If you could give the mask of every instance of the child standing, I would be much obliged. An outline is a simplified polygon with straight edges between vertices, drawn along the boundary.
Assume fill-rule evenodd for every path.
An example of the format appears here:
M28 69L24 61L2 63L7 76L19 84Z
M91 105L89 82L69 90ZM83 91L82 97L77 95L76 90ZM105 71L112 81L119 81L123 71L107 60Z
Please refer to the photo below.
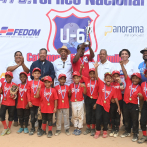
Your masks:
M57 85L55 88L57 92L58 98L57 103L58 101L57 110L57 125L56 123L57 129L55 134L56 136L59 135L61 133L61 129L62 113L64 117L64 127L66 135L70 135L69 128L69 97L68 99L69 93L69 86L65 85L64 85L66 81L66 75L64 74L60 74L58 78L58 80L60 83L60 85Z
M46 123L48 120L48 133L47 137L50 138L51 138L53 134L52 133L52 125L53 117L53 113L56 113L57 109L57 101L58 97L55 89L53 88L51 88L51 86L53 82L52 83L52 78L50 76L46 76L44 79L45 88L40 89L42 88L39 85L38 90L36 95L37 99L39 97L41 97L41 101L40 105L42 117L42 130L40 136L43 136L41 135L46 134Z
M74 127L75 127L73 134L75 135L79 135L83 132L81 132L81 128L83 128L84 111L83 99L84 100L83 94L86 94L86 87L85 85L80 83L81 77L80 73L77 71L76 70L73 74L73 81L75 82L70 85L71 95L72 112L73 114Z
M87 96L85 100L86 116L86 121L87 127L83 134L86 135L90 133L91 133L91 136L94 136L95 132L96 116L96 109L95 111L94 106L98 97L98 82L96 78L95 77L95 68L91 68L90 70L89 68L89 77L91 78L84 77L86 76L81 76L86 86L87 92ZM81 65L80 70L80 74L82 73L83 65ZM91 127L89 126L92 125Z
M3 97L1 105L1 112L0 117L1 115L1 121L3 125L4 129L1 134L1 136L4 136L6 134L10 134L10 130L12 123L14 115L15 107L15 99L13 99L10 95L10 87L11 89L12 85L16 85L16 84L12 82L13 77L13 73L8 71L8 72L5 73L5 80L7 81L2 83L2 87L1 94L3 94ZM8 113L9 115L8 119L9 121L8 126L7 126L5 118L6 112L7 108L8 109Z
M21 133L23 130L25 134L28 133L29 133L29 131L27 127L28 127L29 116L30 112L28 104L27 93L28 84L27 81L27 73L25 72L21 72L20 75L21 84L17 85L19 86L18 96L17 103L17 113L19 120L20 125L20 129L16 132L19 133ZM25 128L23 128L23 122L25 122Z
M99 95L96 103L94 107L96 107L96 132L94 138L97 139L99 137L101 129L101 124L103 121L103 138L105 138L107 137L107 133L108 127L109 117L110 103L112 98L114 98L114 99L116 103L118 108L117 111L120 115L120 108L117 97L114 87L111 86L111 82L113 81L112 76L112 74L110 73L105 73L104 78L105 83L99 78L98 77L97 69L99 65L97 64L99 63L95 63L95 68L96 78L98 79L98 83Z
M126 87L124 95L124 102L123 107L124 111L125 127L125 132L120 136L123 137L131 136L131 128L130 119L132 119L133 127L133 135L132 142L137 141L138 137L138 130L139 124L138 120L139 116L138 99L138 95L141 100L143 97L141 93L142 93L141 88L139 85L140 80L141 82L141 77L140 73L133 73L130 80L129 76L127 74L125 67L124 69L123 61L120 61L120 63L122 70L123 71L126 83Z
M110 106L110 115L112 127L111 133L108 135L111 137L117 137L118 135L120 123L120 116L118 112L117 111L118 107L114 100L112 99ZM115 70L115 71L112 72L113 83L112 81L111 86L113 86L115 90L119 104L120 108L121 111L122 108L122 102L123 104L121 90L124 90L124 87L122 82L121 81L120 76L120 72Z
M40 105L40 97L36 98L36 96L37 90L39 86L42 88L44 87L44 83L43 82L39 80L39 78L41 75L41 70L38 68L34 68L32 72L32 76L34 77L34 80L30 81L28 85L28 92L27 92L29 107L30 107L31 121L32 127L29 133L29 135L33 135L35 131L35 116L37 112ZM42 121L43 120L38 120L39 124L37 132L38 137L42 131L41 129Z

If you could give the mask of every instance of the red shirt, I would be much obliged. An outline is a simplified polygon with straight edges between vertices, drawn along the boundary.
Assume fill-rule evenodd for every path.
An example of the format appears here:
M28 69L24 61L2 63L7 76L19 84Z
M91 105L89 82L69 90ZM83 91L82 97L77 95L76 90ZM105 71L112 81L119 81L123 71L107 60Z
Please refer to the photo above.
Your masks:
M141 85L142 94L144 98L144 102L145 101L147 100L147 95L146 97L147 89L147 83L146 82L143 82ZM145 88L145 83L146 83L146 87ZM146 90L146 93L145 92Z
M137 94L139 93L142 93L141 88L141 86L138 86L133 84L133 87L132 84L132 82L130 78L129 77L128 75L126 81L125 79L126 83L126 86L124 94L124 99L125 103L129 103L138 104L138 99L137 96L138 98ZM132 96L130 95L131 91L131 85L132 86L132 94L133 93ZM135 91L135 89L137 86L137 89ZM132 100L129 100L130 97ZM134 94L133 92L134 91Z
M50 88L42 88L40 92L41 102L41 112L44 113L55 113L53 112L54 108L55 100L59 99L58 98L56 90L53 88L51 88L51 95L50 92ZM49 98L49 101L47 101L46 97ZM50 99L49 97L50 95Z
M90 98L91 94L92 90L93 91L92 95L93 99L97 99L98 97L98 81L96 80L97 81L93 81L91 80L91 93L90 91L90 78L88 78L84 76L82 76L82 78L85 83L87 91L87 96L89 96ZM94 87L94 92L93 90ZM95 84L95 88L94 86Z
M69 88L71 91L71 100L69 101L73 102L78 101L83 101L84 99L83 94L84 88L82 87L80 87L80 82L79 84L79 88L78 85L77 86L76 84L74 89L74 83L72 83L69 87ZM76 90L77 88L77 93L75 98L75 88Z
M120 100L122 100L122 95L120 87L120 84L116 82L112 82L111 85L112 86L113 86L117 95L117 99Z
M33 97L35 96L37 92L37 85L38 85L39 87L40 84L42 89L43 88L45 87L43 82L42 81L35 81L34 82L34 92L33 89L33 80L29 82L28 87L27 98L28 96L28 102L30 102L35 106L40 106L40 97L38 98ZM39 85L38 84L38 82L39 82Z
M60 85L57 85L55 88L57 92L58 98L58 102L57 109L69 108L69 100L68 96L69 92L69 86L66 85L62 86L61 87L61 91L60 89ZM65 97L63 99L62 96L63 94L63 97L65 93ZM66 90L65 92L65 88L66 86ZM61 93L62 90L62 95Z
M3 97L1 105L2 103L2 105L11 106L15 106L15 100L10 97L10 89L12 86L13 85L18 85L12 82L13 83L9 83L3 82L2 85Z
M27 94L28 84L28 83L25 85L19 84L18 87L19 85L18 95L17 104L17 108L20 108L25 109L27 104L28 104Z
M89 61L93 61L89 59L90 55L84 55L84 56L79 58L79 60L75 63L73 63L73 60L75 56L76 55L72 56L71 55L71 60L73 71L74 73L74 71L78 71L78 73L80 69L80 65L83 64L84 64L84 67L82 71L82 75L86 77L89 77ZM83 81L84 80L79 81L82 83Z
M113 98L117 98L117 97L114 87L110 86L107 86L99 77L98 79L99 91L99 95L96 103L104 107L104 110L107 112L109 112L110 108L111 99ZM105 99L105 84L106 86L106 97L108 98ZM105 104L104 100L105 101L107 102Z

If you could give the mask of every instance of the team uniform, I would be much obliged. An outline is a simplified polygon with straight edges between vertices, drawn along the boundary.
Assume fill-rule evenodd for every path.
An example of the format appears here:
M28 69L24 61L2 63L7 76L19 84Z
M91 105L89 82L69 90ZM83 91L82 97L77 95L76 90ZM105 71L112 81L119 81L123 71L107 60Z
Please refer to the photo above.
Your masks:
M65 85L61 86L59 85L58 84L55 88L57 92L58 97L57 104L57 120L56 127L57 125L57 130L61 130L62 115L63 113L64 119L64 128L65 130L69 129L69 100L68 96L69 92L69 86Z
M25 122L25 128L27 128L29 119L30 111L29 109L26 109L26 107L28 104L27 91L28 87L28 83L24 84L25 85L19 84L18 86L19 88L18 93L17 106L16 104L17 108L17 113L19 120L21 128L23 128L23 122Z

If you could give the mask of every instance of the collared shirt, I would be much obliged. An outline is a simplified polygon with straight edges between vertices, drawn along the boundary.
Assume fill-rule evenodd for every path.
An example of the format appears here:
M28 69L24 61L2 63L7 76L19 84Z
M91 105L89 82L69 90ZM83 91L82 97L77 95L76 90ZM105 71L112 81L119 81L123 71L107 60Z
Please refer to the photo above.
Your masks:
M140 72L141 76L141 78L142 82L143 82L147 81L147 79L144 75L144 70L146 69L146 65L144 61L143 62L139 64L138 68Z
M104 80L104 75L107 71L108 72L112 73L115 69L114 64L113 66L113 62L112 64L111 62L107 60L103 65L100 61L98 64L99 64L98 69L98 76L103 82Z
M62 73L66 75L66 80L65 85L69 85L68 86L73 82L72 79L72 65L70 60L70 56L69 55L67 59L64 63L61 59L61 58L56 59L53 63L54 68L55 72L55 79L54 80L55 86L59 85L58 76Z

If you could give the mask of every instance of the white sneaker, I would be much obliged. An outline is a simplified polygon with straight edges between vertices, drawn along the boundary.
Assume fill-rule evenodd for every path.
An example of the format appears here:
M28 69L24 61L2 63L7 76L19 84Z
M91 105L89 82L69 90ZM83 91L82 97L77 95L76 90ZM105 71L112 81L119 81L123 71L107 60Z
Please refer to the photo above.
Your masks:
M114 134L115 139L118 135L118 131L115 131Z
M109 135L111 137L115 136L114 135L114 131L112 129Z

